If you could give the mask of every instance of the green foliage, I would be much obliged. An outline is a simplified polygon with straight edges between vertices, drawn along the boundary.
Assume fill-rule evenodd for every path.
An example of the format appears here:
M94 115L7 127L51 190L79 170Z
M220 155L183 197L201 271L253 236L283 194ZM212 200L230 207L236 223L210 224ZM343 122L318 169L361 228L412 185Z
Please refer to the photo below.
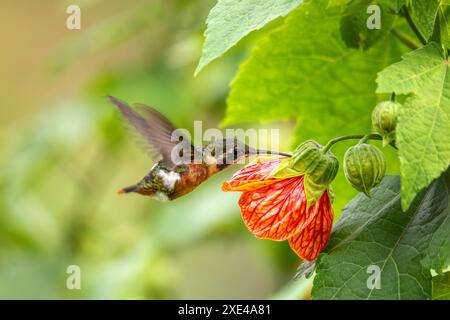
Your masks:
M328 2L328 6L330 7L337 6L342 6L350 2L352 0L329 0Z
M391 8L396 12L399 12L406 4L408 0L384 0L385 3L389 3Z
M381 72L378 77L378 92L393 92L406 95L411 94L400 109L396 135L399 148L399 156L401 164L402 184L402 205L405 210L419 191L425 187L448 168L450 156L450 143L448 136L450 129L450 78L448 60L442 57L439 50L431 44L423 48L414 51L404 56L402 61L392 65Z
M298 275L311 275L317 264L317 275L314 282L313 297L318 298L408 299L432 298L432 285L431 268L440 274L450 265L449 178L447 171L450 161L450 84L448 76L449 63L447 57L450 43L449 12L449 1L401 0L317 0L307 1L290 13L279 27L269 31L257 44L232 81L223 125L233 125L237 123L295 119L298 125L294 133L294 146L311 138L323 144L337 136L361 134L371 132L371 111L378 102L397 95L398 116L396 125L387 127L377 122L376 130L385 135L384 153L387 160L388 172L396 172L398 160L401 176L387 176L369 197L360 194L347 205L335 226L326 252L315 262L302 264ZM354 193L344 182L344 175L340 171L333 185L336 194L334 207L339 209ZM365 269L371 264L380 265L382 272L382 290L368 290L366 283L368 276ZM372 3L381 7L381 30L369 30L366 23L370 13L367 9ZM333 152L341 159L350 142L334 146Z
M329 0L328 5L329 7L336 6L342 6L347 4L351 2L356 5L360 2L365 3L371 3L380 5L395 11L395 12L399 12L400 9L405 5L407 0L376 0L372 1L366 0L361 1L355 0ZM363 10L365 11L367 7L367 5Z
M353 199L344 210L339 221L335 224L331 240L325 252L318 259L313 291L313 298L320 299L430 299L432 292L432 281L429 268L420 263L422 259L431 254L429 250L438 230L445 225L449 215L449 191L450 179L444 176L432 183L429 188L417 197L407 212L402 212L400 202L400 185L398 176L386 176L379 187L375 188L371 198L360 195ZM381 289L369 289L367 283L369 275L367 269L371 264L380 267ZM446 224L447 234L450 230Z
M447 48L450 47L450 19L449 21L450 15L450 1L448 0L445 0L441 1L437 18L439 23L439 31L442 44L444 44Z
M215 7L211 10L207 20L207 28L205 34L205 41L201 57L199 63L195 72L196 74L209 63L223 54L248 34L253 31L261 28L272 20L287 14L304 1L302 0L263 0L249 1L227 0L219 0Z
M293 117L299 117L301 128L300 139L323 137L330 138L334 135L351 133L362 128L370 129L370 119L363 113L355 110L371 110L378 100L374 95L375 85L374 80L378 71L396 60L404 49L389 36L365 53L355 49L348 48L340 38L339 26L341 17L339 8L326 8L326 1L312 1L304 4L287 18L283 26L274 31L255 48L247 61L242 64L238 73L232 83L228 103L227 115L224 121L225 125L246 121L263 121ZM328 131L322 130L329 127Z
M444 274L433 277L433 299L436 300L450 300L450 272L449 272L444 273Z
M450 213L447 209L447 214L444 219L441 223L440 227L434 232L429 244L427 251L427 254L422 261L423 265L440 273L444 272L450 265L450 239L449 235L450 231ZM448 171L444 174L444 178L446 181L450 181L450 171ZM449 191L448 186L449 184L447 183L445 192L447 192L447 198Z
M390 31L393 23L395 19L395 15L391 11L388 5L383 3L383 1L364 0L362 1L353 1L344 11L341 18L340 25L341 36L347 46L351 48L361 48L365 50L369 48L381 38L387 35ZM369 29L367 26L368 16L367 9L371 4L376 5L380 8L380 29Z
M450 0L415 0L411 2L412 18L415 21L418 28L426 40L430 39L432 40L439 41L443 44L448 47L450 43Z
M441 3L445 3L447 1L435 0L412 0L411 3L412 13L412 17L416 23L419 29L427 40L430 38L433 32L437 15L438 15Z

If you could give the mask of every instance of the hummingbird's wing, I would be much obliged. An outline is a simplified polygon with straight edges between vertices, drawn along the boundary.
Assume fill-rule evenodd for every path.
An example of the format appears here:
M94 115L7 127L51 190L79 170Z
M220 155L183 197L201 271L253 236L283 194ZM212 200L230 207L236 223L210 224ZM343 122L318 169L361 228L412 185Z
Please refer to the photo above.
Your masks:
M172 151L175 147L180 148L180 143L184 143L186 148L190 148L191 153L189 159L193 158L195 150L187 137L177 130L177 140L173 134L176 129L169 120L153 108L141 104L136 105L132 108L126 103L109 95L108 100L118 107L122 114L132 126L143 138L150 151L153 156L158 156L163 159L170 169L178 165L183 163L182 157L172 157Z

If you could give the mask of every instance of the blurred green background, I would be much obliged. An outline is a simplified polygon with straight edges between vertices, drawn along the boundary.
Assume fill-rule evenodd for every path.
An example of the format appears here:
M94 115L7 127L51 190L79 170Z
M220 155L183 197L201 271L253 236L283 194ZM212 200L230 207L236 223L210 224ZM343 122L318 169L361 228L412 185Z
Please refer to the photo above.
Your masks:
M125 299L307 298L310 281L291 280L300 261L287 244L255 239L244 227L237 204L238 194L220 192L220 182L230 177L236 168L227 169L202 185L194 192L173 202L163 203L137 195L118 197L115 190L138 181L154 164L136 145L123 126L122 119L104 97L110 94L130 102L140 102L154 106L179 126L192 130L193 120L204 120L203 128L217 127L223 117L228 85L259 33L253 34L219 61L213 63L194 78L193 73L201 51L205 19L215 0L163 0L19 1L0 0L0 34L3 41L0 60L0 298ZM66 289L67 268L70 264L81 267L81 290ZM78 4L81 8L81 30L67 30L68 4ZM281 128L282 149L289 150L293 123L284 122L261 125L266 128Z

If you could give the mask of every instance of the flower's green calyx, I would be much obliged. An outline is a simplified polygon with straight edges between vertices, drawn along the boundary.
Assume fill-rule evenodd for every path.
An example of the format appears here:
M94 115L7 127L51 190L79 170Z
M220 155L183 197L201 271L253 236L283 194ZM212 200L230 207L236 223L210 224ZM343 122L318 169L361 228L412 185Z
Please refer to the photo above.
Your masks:
M304 181L305 189L308 205L309 206L315 203L329 186L336 176L339 166L338 159L330 152L323 153L322 150L324 147L313 140L309 140L299 145L291 157L285 160L271 173L271 177L285 179L291 177L302 175L306 176Z
M370 190L381 182L385 174L386 168L386 164L384 156L381 150L374 146L366 143L360 143L347 150L344 156L344 172L347 180L356 190L363 192L369 197Z
M401 104L394 101L389 100L381 102L377 105L373 111L372 116L372 124L374 128L382 134L383 140L383 147L389 144L395 140L395 131L399 109L401 108Z

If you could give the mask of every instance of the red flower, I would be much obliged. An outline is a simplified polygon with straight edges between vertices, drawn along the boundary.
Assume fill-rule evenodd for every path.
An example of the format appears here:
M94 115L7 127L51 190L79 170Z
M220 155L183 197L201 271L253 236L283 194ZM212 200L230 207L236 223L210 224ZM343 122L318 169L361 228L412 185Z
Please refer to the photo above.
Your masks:
M314 260L327 244L329 239L333 220L333 212L327 190L325 190L318 201L306 209L307 205L304 187L304 175L283 179L268 177L272 172L284 158L259 158L254 162L235 173L231 179L223 183L222 191L243 191L238 203L241 210L243 219L247 227L256 237L270 239L279 241L288 240L291 247L300 257L309 261Z

